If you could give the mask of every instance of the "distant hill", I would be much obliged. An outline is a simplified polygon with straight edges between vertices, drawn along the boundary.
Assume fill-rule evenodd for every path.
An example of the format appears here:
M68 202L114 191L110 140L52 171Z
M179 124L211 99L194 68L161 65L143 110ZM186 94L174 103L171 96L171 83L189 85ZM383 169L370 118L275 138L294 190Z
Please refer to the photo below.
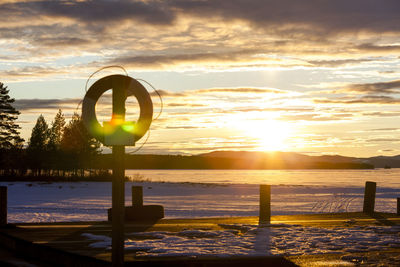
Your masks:
M190 156L174 155L126 155L125 167L131 169L371 169L375 167L365 159L339 156L311 156L290 152L260 152L238 151L217 151L203 154ZM112 159L110 154L100 155L93 165L94 168L111 168Z
M349 169L347 168L356 169L369 169L375 167L368 160L351 157L347 157L335 155L311 156L293 152L261 152L239 151L215 151L208 153L201 154L198 156L209 158L227 158L235 161L240 160L244 163L239 165L247 164L250 166L257 166L262 169L318 169Z
M314 162L322 162L326 163L335 164L341 163L343 164L347 163L368 164L373 166L376 168L400 168L400 155L392 156L378 156L367 158L345 157L346 156L334 155L310 156L298 153L292 152L260 152L238 151L215 151L210 153L200 154L200 156L206 157L218 157L238 159L265 159L263 160L277 158L282 160L286 162L296 163L303 162L307 163Z
M396 155L398 156L378 156L369 158L359 159L363 162L374 165L375 168L386 168L384 167L391 168L400 168L400 155Z
M198 156L207 157L217 157L237 159L255 159L260 158L264 160L274 160L278 159L290 162L310 161L315 162L346 163L350 162L357 163L364 162L360 159L352 157L348 157L337 155L331 155L313 156L305 155L300 153L292 152L262 152L240 151L215 151L208 153L201 154Z

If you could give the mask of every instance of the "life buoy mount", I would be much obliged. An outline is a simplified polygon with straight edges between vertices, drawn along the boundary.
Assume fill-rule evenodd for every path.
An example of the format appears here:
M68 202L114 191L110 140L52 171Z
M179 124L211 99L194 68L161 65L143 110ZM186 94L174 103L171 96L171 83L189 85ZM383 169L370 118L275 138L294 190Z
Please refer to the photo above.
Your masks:
M138 102L140 109L140 113L138 121L133 124L133 127L129 127L129 130L124 130L133 142L124 143L124 141L119 141L125 145L132 145L145 135L151 125L153 114L153 106L151 98L148 92L142 84L135 79L128 76L120 75L111 75L102 78L95 82L87 91L83 100L82 107L82 120L91 135L99 141L106 145L111 145L106 142L107 138L107 133L102 125L98 121L96 114L95 107L99 99L107 90L112 89L113 93L123 94L125 97L125 101L128 96L135 96Z

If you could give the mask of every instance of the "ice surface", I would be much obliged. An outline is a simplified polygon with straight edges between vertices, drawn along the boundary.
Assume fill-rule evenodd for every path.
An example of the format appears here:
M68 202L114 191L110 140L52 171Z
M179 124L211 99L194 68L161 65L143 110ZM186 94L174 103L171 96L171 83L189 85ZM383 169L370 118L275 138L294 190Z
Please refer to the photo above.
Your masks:
M65 182L61 183L25 182L1 182L0 185L8 187L8 222L44 222L67 221L92 221L107 220L107 209L111 207L111 182ZM259 194L259 186L252 184L213 184L145 182L137 183L127 182L126 187L126 205L131 205L131 185L138 185L143 186L144 204L160 204L164 206L166 218L180 218L230 216L258 216ZM272 215L330 212L362 211L363 187L308 186L274 185L272 189ZM400 193L400 188L377 188L376 210L384 212L396 212L396 198Z

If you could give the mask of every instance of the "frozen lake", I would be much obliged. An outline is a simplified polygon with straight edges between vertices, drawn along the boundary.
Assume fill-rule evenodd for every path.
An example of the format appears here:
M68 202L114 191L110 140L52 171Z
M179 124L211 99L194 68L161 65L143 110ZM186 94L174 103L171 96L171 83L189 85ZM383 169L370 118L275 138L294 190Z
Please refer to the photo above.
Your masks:
M364 186L365 181L372 181L376 182L381 186L387 187L400 188L400 169L370 169L368 170L127 170L125 175L133 177L141 177L155 181L180 182L212 183L255 184L288 185L336 186L342 187L347 186L351 187L356 186Z
M164 206L166 218L210 217L215 216L241 216L258 215L258 183L272 184L272 215L306 213L360 211L362 207L364 185L367 180L377 182L377 190L376 211L396 212L396 198L400 196L400 170L396 169L382 170L304 170L282 171L192 170L128 170L127 175L146 180L145 182L126 182L126 206L131 204L131 185L142 185L144 189L144 204L160 204ZM0 185L8 186L8 221L13 222L33 222L99 220L107 220L107 209L111 207L111 182L64 182L60 183L22 182L1 182Z

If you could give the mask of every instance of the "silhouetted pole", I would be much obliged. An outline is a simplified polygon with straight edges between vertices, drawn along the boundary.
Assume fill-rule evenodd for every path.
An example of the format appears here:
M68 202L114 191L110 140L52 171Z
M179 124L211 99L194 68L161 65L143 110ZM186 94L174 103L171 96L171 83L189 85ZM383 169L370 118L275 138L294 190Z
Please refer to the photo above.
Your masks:
M374 211L375 202L376 188L376 183L374 182L367 181L365 185L364 199L363 210L364 213L373 213Z
M143 206L143 187L141 186L132 186L131 190L132 192L132 205L133 207L138 206Z
M7 187L5 186L0 186L0 227L7 225Z
M259 218L259 223L262 224L269 224L271 220L271 186L269 185L260 185L260 191Z
M125 186L124 182L125 174L124 158L125 154L125 146L121 145L115 145L112 147L113 161L112 199L112 266L123 266L124 262L124 225L125 211L124 204L125 198L124 196ZM125 121L125 104L126 96L125 90L113 90L112 96L113 106L113 120L120 121Z

